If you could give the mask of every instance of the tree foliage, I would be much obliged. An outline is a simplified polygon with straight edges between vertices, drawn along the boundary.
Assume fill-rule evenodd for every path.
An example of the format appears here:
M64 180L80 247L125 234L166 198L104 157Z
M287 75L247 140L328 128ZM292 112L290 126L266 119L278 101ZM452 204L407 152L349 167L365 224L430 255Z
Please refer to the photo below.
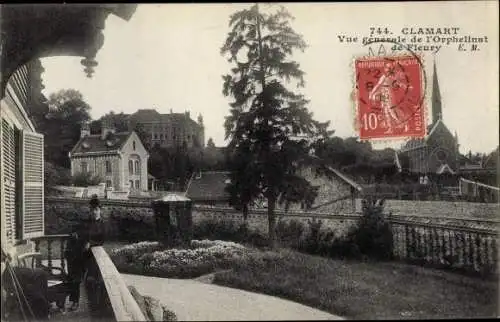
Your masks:
M135 131L139 137L140 140L147 150L151 149L150 143L149 136L145 130L143 125L140 123L131 124L129 120L129 115L122 113L115 113L111 111L100 118L91 122L90 127L92 133L100 133L104 121L108 121L107 122L114 127L117 132L123 132L131 130Z
M71 183L75 186L80 187L85 187L90 186L97 185L105 181L104 180L103 178L97 175L93 175L89 172L80 172L74 174L71 179Z
M39 130L45 137L45 160L52 163L57 166L61 166L66 168L70 168L70 162L68 154L80 138L80 130L83 123L90 121L90 111L91 107L85 102L82 95L79 91L72 89L63 89L49 96L49 104L52 108L43 120L39 120L38 124Z
M297 62L289 58L297 50L303 51L306 47L305 40L290 27L290 22L293 18L283 7L272 13L261 13L257 3L249 9L241 10L230 16L229 23L230 30L220 52L234 65L229 74L223 76L223 95L232 97L230 113L225 122L226 138L230 140L228 148L233 157L230 191L234 204L244 205L261 195L267 198L270 240L273 246L275 239L275 217L274 210L276 203L282 197L286 199L288 188L294 185L300 178L299 171L301 167L309 163L314 139L328 136L327 123L316 122L307 108L308 101L300 92L288 89L293 85L300 87L304 86L304 73ZM307 195L312 187L307 181L301 189L302 195Z

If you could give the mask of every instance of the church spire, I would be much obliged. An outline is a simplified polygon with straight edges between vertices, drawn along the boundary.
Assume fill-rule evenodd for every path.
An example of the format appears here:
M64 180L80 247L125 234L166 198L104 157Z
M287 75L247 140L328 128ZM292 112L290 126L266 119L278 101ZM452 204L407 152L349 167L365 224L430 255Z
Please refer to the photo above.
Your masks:
M433 124L437 122L439 120L437 119L442 119L442 107L441 96L438 79L437 74L437 69L435 59L434 62L433 71L432 104L432 120Z

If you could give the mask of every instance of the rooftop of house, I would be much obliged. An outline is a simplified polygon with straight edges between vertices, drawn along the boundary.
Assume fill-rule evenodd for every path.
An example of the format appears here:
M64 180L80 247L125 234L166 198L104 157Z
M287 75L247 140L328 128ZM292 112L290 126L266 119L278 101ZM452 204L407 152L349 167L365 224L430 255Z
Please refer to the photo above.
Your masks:
M225 201L229 200L229 193L225 189L230 180L229 177L230 172L226 171L206 171L193 176L187 190L186 195L189 198L195 201Z
M108 133L104 140L102 139L101 134L94 134L88 135L82 138L78 141L74 147L71 152L71 156L88 153L93 153L117 151L121 149L129 137L133 132L120 132L116 133Z
M189 184L186 194L187 197L195 201L225 201L229 200L229 194L225 189L230 182L229 171L206 171L194 176ZM364 188L359 184L340 171L334 168L328 167L328 173L339 179L346 184L352 187L358 191L360 191Z

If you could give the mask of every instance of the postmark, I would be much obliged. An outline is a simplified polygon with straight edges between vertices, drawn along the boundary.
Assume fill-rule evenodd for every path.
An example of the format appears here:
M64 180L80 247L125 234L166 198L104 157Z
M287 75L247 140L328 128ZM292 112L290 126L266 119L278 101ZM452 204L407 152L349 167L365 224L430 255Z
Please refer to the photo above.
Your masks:
M397 139L415 137L420 138L425 136L427 126L424 103L425 91L425 73L422 67L422 63L418 56L412 53L403 55L390 55L355 58L354 63L355 87L354 96L356 124L360 140L381 139Z

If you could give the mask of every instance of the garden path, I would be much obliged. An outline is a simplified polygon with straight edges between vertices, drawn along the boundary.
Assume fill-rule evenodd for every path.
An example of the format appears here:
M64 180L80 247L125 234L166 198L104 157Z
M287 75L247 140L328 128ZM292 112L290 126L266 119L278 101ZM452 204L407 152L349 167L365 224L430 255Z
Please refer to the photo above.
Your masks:
M175 313L179 321L232 321L255 320L343 320L343 318L300 304L275 297L241 290L204 283L194 280L150 277L138 275L122 274L126 284L134 286L140 294L157 298L160 302Z

